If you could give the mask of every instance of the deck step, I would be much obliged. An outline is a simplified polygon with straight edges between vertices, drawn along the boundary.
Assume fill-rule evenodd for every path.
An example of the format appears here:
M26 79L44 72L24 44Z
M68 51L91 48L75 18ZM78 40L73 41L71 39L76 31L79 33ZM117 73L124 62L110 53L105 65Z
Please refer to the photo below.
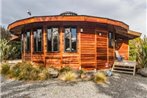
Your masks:
M126 71L114 70L113 71L113 72L117 72L124 73L128 73L132 74L132 72Z
M112 70L113 72L126 73L132 74L135 75L136 67L136 62L132 62L132 60L130 64L130 61L126 62L128 61L122 62L124 61L121 62L115 61L113 65Z
M134 70L134 68L130 68L122 67L116 67L116 66L112 69L116 69L120 70L118 69L123 70Z
M134 66L130 66L126 65L128 66L122 65L114 65L118 67L123 67L134 68Z

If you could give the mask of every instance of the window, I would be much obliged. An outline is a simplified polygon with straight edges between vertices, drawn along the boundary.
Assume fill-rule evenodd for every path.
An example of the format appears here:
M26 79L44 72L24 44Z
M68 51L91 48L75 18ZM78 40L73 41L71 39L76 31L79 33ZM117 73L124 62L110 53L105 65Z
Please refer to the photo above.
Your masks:
M26 37L25 41L26 43L25 48L26 46L26 51L29 52L30 50L30 32L26 32Z
M47 50L48 52L52 52L59 51L59 32L58 28L48 28L47 31Z
M24 47L23 40L24 40L23 33L21 35L21 51L23 54L23 47L24 49L23 45Z
M34 31L34 51L37 52L41 52L42 50L42 29L38 29Z
M65 28L64 37L64 48L65 52L76 52L77 50L77 29L75 28Z
M113 47L113 33L111 32L109 32L109 37L108 35L109 39L109 47Z

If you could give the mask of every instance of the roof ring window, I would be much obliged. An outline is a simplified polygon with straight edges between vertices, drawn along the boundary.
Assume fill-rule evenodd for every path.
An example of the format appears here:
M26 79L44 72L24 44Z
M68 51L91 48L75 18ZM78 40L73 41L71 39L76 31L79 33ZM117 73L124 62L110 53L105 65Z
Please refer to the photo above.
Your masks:
M64 16L77 16L78 14L74 12L68 11L62 13L59 15Z

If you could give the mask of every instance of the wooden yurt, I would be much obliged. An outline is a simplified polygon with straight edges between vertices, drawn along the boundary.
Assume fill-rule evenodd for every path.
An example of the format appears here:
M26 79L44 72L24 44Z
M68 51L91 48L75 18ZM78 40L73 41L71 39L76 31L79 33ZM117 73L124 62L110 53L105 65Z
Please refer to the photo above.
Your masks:
M35 16L24 19L18 20L12 23L8 26L8 28L12 34L14 34L20 37L21 38L22 46L22 60L26 61L30 61L38 63L42 63L46 66L54 66L52 67L60 68L65 66L69 66L76 69L99 69L111 67L115 59L115 51L118 51L120 55L124 57L124 59L128 59L129 55L129 52L128 41L135 38L139 37L141 34L138 32L133 31L129 30L129 26L123 22L120 21L107 18L93 16L83 15L79 15L73 12L64 12L59 15L45 16Z

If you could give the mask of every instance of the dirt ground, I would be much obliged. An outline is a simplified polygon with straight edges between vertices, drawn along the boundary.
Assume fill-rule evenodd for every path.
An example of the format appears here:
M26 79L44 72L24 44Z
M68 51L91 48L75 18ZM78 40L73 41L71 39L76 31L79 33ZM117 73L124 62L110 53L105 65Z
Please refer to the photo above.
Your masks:
M114 74L113 76L109 77L108 78L109 82L107 84L103 85L98 85L91 81L82 81L74 83L65 83L57 79L51 80L41 81L33 82L19 81L7 79L7 80L3 77L1 75L1 98L147 98L147 78L138 75L134 76L125 74Z

